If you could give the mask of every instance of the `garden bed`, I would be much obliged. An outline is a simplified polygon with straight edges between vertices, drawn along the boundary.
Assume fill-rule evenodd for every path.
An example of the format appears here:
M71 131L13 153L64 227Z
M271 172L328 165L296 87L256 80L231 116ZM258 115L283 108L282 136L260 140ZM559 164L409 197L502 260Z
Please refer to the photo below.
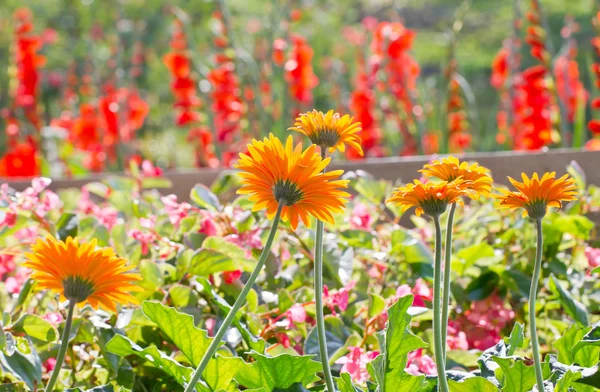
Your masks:
M484 166L490 169L496 181L503 184L507 183L506 176L519 177L521 173L555 171L560 174L565 172L566 166L572 161L576 161L581 167L586 175L588 184L600 184L600 153L595 151L584 151L572 149L559 149L542 152L495 152L459 154L461 159L469 161L477 161ZM400 180L406 182L416 178L419 169L430 160L431 156L415 156L413 157L392 157L354 161L332 162L332 168L341 169L351 171L361 170L371 174L376 178L392 181ZM164 176L171 181L172 185L166 192L177 196L179 200L188 200L191 188L198 183L211 185L223 170L219 169L194 169L192 170L183 170L167 171ZM100 180L113 174L105 173L82 178L72 179L54 179L49 189L55 190L82 186L87 183ZM31 184L30 180L9 181L9 185L20 192Z

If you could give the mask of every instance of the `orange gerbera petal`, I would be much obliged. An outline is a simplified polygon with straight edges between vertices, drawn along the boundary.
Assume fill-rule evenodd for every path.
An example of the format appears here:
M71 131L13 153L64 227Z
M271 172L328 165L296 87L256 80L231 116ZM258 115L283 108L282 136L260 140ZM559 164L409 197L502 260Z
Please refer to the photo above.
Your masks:
M332 110L328 111L326 114L316 110L310 112L304 113L296 118L294 126L289 128L289 130L295 130L309 137L313 144L330 148L328 152L334 152L337 148L340 152L344 152L346 145L353 148L362 156L363 152L361 144L361 139L358 135L362 129L360 122L354 122L354 118L347 115L341 116Z
M403 212L412 207L417 207L416 212L417 216L424 214L431 216L438 216L446 210L448 204L455 203L463 204L461 197L469 194L473 191L464 188L461 184L462 180L459 178L451 182L443 181L422 183L418 180L408 184L406 186L397 188L387 202L395 204L401 208Z
M533 219L541 219L547 212L548 207L561 207L563 201L569 201L576 200L577 193L575 181L567 174L557 179L555 172L545 173L540 179L538 174L534 172L531 178L522 172L522 182L519 182L508 176L510 183L518 190L516 192L503 189L498 190L502 193L491 196L500 199L499 208L510 208L514 209L521 208L525 209L524 215L527 215Z
M457 158L450 156L440 160L436 160L429 164L424 165L424 167L421 171L425 177L435 177L444 181L451 182L458 178L464 180L459 184L466 189L474 191L469 194L472 198L477 198L481 196L485 197L489 195L491 191L493 182L489 169L479 165L477 162L470 164L466 162L462 162Z
M33 270L32 278L37 281L39 289L48 289L71 301L78 303L86 301L96 308L99 303L109 310L116 311L115 303L126 304L124 303L137 304L138 300L128 292L143 290L133 282L143 279L139 274L131 272L132 267L126 265L126 260L117 256L112 248L97 248L97 243L95 239L88 243L80 244L77 238L68 237L65 242L49 236L44 240L38 239L32 247L32 252L26 254L27 261L22 265Z
M253 140L248 146L248 154L242 153L235 167L241 170L240 176L243 184L237 193L249 195L249 200L254 202L253 211L266 209L269 220L273 218L276 212L279 201L283 199L287 204L282 211L282 219L289 222L295 230L300 219L309 227L308 214L324 221L333 222L333 213L342 212L345 206L346 200L350 195L341 189L347 188L348 181L339 179L343 171L339 170L322 173L331 159L324 159L315 151L316 146L312 145L303 151L301 143L293 146L293 137L289 136L284 147L280 140L272 135L262 141Z

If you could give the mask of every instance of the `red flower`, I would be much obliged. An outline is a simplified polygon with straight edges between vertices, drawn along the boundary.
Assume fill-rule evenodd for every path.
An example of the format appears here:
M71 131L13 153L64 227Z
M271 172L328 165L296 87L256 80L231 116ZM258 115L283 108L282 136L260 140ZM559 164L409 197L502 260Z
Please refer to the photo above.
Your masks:
M216 131L218 142L232 143L233 139L233 135L239 133L241 128L240 122L243 114L243 106L241 98L239 84L235 72L235 65L231 60L227 59L216 68L210 71L207 78L213 87L211 94L213 103L212 108L214 115L214 124Z
M312 65L313 50L307 43L305 38L297 34L291 34L292 46L289 57L285 65L285 78L289 85L290 91L293 98L300 103L309 104L312 102L312 89L318 85L318 79L314 73Z
M554 74L556 81L557 92L566 109L568 121L572 123L579 105L586 105L588 94L580 79L578 64L574 57L576 56L576 52L568 56L561 56L554 62Z
M30 139L22 142L16 141L11 142L8 152L0 160L0 177L35 177L40 175L40 171L39 156L37 146L33 140Z

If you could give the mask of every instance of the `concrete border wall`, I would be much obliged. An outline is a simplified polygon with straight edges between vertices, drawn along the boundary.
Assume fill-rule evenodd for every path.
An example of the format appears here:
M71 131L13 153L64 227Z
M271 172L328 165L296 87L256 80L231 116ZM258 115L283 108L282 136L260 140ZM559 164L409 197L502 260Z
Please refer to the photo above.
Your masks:
M547 152L506 152L461 154L457 155L461 160L476 161L491 170L495 180L499 183L507 183L506 176L520 178L521 171L529 174L536 172L556 171L559 175L565 173L565 168L571 161L575 161L581 166L585 173L589 184L600 185L600 152L572 150L551 150ZM432 157L414 156L416 157L395 157L371 159L360 161L342 161L338 163L332 163L331 167L348 171L363 170L379 178L393 181L400 180L407 182L419 177L418 171ZM187 169L189 170L168 171L164 175L172 181L173 186L164 193L175 193L181 201L187 199L192 186L198 183L209 185L216 179L221 171L216 169ZM50 188L55 190L73 187L80 187L87 183L100 180L112 173L105 173L78 179L58 179L53 181ZM30 185L30 180L9 181L9 185L17 190L21 190ZM0 183L7 181L0 179Z

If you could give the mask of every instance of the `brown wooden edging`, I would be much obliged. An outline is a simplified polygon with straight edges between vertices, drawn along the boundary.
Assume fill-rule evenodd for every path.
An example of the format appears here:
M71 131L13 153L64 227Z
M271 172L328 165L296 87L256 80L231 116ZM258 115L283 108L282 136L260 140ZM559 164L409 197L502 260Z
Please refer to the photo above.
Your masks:
M582 168L586 175L588 184L600 185L600 152L563 149L544 152L506 152L454 154L462 160L476 161L491 170L495 180L499 183L507 184L506 176L520 178L521 171L529 174L536 172L556 171L558 175L564 174L567 165L572 161L576 161ZM407 182L419 177L418 171L423 165L431 160L432 156L416 156L414 157L395 157L371 159L360 161L342 161L332 163L331 167L348 171L362 170L371 174L377 178L393 181L401 180ZM166 194L171 193L177 195L179 200L188 200L191 188L198 183L209 185L215 180L221 171L217 169L188 169L186 170L169 171L164 174L173 184L172 188L160 190ZM53 181L49 188L54 190L75 187L81 187L87 183L100 180L115 173L105 173L78 179L58 179ZM30 185L30 180L9 181L9 185L13 188L20 191Z

